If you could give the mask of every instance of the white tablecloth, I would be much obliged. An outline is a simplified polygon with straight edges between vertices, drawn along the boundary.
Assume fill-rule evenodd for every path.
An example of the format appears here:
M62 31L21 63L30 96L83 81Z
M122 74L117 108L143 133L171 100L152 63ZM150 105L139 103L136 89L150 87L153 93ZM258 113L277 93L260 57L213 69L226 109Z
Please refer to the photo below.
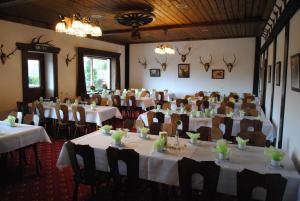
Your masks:
M181 150L168 149L166 152L162 153L153 152L152 148L154 141L158 136L152 136L147 140L140 139L136 133L129 133L127 138L122 139L126 148L134 149L136 151L140 154L140 163L139 174L140 178L158 182L170 185L179 185L178 176L177 161L184 157L192 158L198 161L215 161L216 156L217 155L210 150L214 147L214 142L200 142L199 145L190 145L186 139L180 139ZM231 145L230 161L220 162L216 163L221 166L221 171L218 186L218 192L227 194L236 195L236 173L246 168L261 173L279 173L288 180L287 186L284 197L284 201L300 201L299 193L300 177L291 160L286 157L283 162L283 169L274 169L269 167L269 161L264 155L264 148L256 147L247 147L245 151L241 151L237 149L236 145ZM99 130L95 132L76 139L72 140L75 144L88 144L94 148L96 168L103 171L109 171L105 150L111 145L113 141L110 136L102 135ZM61 169L70 165L70 163L65 145L64 144L57 161L57 167ZM175 138L168 138L168 143L171 144L175 143ZM119 167L122 174L126 170L122 163ZM194 185L200 181L196 178L195 178ZM259 193L255 197L260 197Z
M33 144L40 142L46 142L51 143L51 141L48 135L44 129L43 127L21 124L16 124L16 126L15 127L11 127L6 124L6 122L0 121L0 153L4 153L12 151Z
M89 105L85 106L86 118L86 122L95 123L100 126L102 126L102 122L103 122L114 117L121 119L122 119L122 116L118 108L110 106L96 106L96 108L95 109L91 109L91 106L87 106ZM45 116L46 118L50 118L57 119L57 118L54 106L45 104L44 107L45 112ZM73 114L71 106L69 106L69 119L70 121L74 121Z
M191 131L195 131L202 126L212 127L212 118L204 117L197 118L191 117L190 116L189 123L189 130ZM273 124L268 120L263 117L262 118L263 125L262 128L262 132L266 135L266 139L272 142L276 137L276 136ZM240 124L241 118L237 117L234 117L233 120L232 136L236 136L240 131ZM138 119L143 121L146 126L148 126L147 113L147 112L139 115ZM171 117L167 115L165 115L165 123L171 123ZM224 134L225 130L224 128L221 124L221 127L220 127ZM244 117L249 119L253 119L253 117Z

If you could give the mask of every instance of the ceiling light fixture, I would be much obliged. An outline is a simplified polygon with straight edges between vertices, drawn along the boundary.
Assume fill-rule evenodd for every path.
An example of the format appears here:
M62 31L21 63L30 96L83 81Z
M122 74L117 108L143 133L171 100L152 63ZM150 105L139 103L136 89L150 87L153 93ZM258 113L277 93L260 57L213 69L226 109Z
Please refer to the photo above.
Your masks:
M175 51L171 45L167 43L162 43L164 44L160 44L155 48L154 52L155 50L155 53L160 54L175 54Z
M92 24L91 20L87 17L80 18L80 14L75 14L71 16L73 17L59 16L60 20L57 24L55 28L56 32L65 33L70 35L74 35L80 37L85 37L88 35L90 35L94 37L98 37L102 36L102 31L100 27L93 24L96 24L96 22Z

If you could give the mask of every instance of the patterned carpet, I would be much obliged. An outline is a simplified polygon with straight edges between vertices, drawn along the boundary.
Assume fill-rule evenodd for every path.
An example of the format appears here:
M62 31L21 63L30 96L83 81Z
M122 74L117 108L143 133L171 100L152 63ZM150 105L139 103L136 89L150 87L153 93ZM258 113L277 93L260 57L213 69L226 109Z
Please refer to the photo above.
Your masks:
M39 146L39 153L42 164L41 176L35 176L35 164L32 150L30 149L26 151L28 163L24 170L24 174L21 180L17 175L18 161L18 155L16 151L13 155L9 156L8 165L8 183L3 191L0 191L0 201L52 201L71 200L72 198L73 185L72 176L73 174L71 168L67 168L61 171L56 168L56 162L64 140L52 140L52 144L42 143ZM90 196L90 192L89 187L81 185L78 196L80 200L88 200Z

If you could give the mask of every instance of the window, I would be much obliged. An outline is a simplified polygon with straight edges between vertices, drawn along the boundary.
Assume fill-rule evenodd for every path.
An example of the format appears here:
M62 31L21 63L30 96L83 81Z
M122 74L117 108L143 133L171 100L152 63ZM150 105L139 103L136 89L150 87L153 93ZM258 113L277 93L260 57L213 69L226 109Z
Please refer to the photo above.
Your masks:
M106 59L94 57L84 56L84 67L85 79L86 87L87 91L90 91L91 86L94 86L96 90L105 89L109 89L110 87L110 59Z
M40 71L40 61L38 60L28 60L28 84L29 88L39 88L41 86Z

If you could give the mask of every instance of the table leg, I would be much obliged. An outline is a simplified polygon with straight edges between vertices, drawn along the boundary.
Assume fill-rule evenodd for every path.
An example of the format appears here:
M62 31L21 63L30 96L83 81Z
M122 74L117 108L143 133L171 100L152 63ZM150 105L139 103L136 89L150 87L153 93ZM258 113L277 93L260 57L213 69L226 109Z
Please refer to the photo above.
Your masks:
M5 189L5 185L7 182L7 167L6 169L7 161L8 153L3 153L1 154L0 155L0 179L1 177L0 181L1 191L3 188L3 190Z

